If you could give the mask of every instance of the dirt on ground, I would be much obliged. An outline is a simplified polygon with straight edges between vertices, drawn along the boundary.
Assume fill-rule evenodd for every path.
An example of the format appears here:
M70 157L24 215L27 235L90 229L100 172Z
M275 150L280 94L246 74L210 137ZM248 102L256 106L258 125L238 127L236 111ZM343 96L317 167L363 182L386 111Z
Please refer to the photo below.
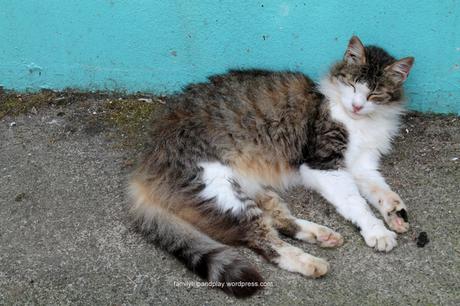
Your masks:
M219 304L278 305L294 304L317 305L460 305L460 228L458 203L460 198L460 118L455 116L427 115L412 112L405 116L400 136L396 138L393 151L384 160L382 170L391 185L407 203L411 230L398 237L398 246L390 253L379 253L369 248L355 228L336 213L333 208L316 194L308 191L294 190L284 195L295 215L330 227L343 234L346 243L338 249L325 249L287 239L312 254L328 259L332 268L326 277L313 280L276 268L248 250L241 249L242 253L253 261L269 285L250 300L237 301L218 290L198 286L201 280L190 272L177 260L148 242L132 229L127 213L126 181L145 140L150 115L163 107L162 97L136 95L130 96L118 95L44 92L41 96L1 93L0 106L0 304L104 304L215 305ZM417 246L417 239L424 231L429 241L423 247Z

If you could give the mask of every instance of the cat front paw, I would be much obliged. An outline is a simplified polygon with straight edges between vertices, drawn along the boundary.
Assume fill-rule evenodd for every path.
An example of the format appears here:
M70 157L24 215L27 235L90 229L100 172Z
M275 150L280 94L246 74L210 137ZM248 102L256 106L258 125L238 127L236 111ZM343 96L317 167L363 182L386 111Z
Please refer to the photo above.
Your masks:
M407 209L404 203L398 195L395 192L391 191L386 193L384 198L380 200L384 208L383 215L386 222L391 229L399 233L407 232L409 228Z
M402 233L407 232L410 226L408 222L406 209L402 208L403 209L393 211L388 213L385 219L389 227L393 230L399 233Z
M396 237L397 237L396 233L385 228L384 224L376 225L369 229L365 231L363 229L362 234L367 245L379 251L383 251L388 252L394 248L397 244Z

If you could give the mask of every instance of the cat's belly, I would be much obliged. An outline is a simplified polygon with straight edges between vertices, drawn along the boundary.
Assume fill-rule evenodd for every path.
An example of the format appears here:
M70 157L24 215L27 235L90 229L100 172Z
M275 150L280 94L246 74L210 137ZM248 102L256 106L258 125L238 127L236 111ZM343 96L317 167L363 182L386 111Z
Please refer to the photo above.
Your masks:
M236 182L232 188L240 188L243 193L252 198L256 197L259 193L263 192L266 188L271 188L280 191L285 190L294 185L298 185L300 181L300 175L297 169L287 163L280 161L270 162L263 158L258 159L254 157L242 158L233 159L226 165L219 162L204 162L199 165L204 169L203 178L209 192L208 197L219 194L220 185L227 185L227 182Z
M265 188L268 187L282 191L287 189L292 186L298 184L299 180L298 170L293 167L286 162L281 161L271 162L264 159L248 158L250 159L238 159L232 166L238 181L241 186L246 193L251 196L255 196Z

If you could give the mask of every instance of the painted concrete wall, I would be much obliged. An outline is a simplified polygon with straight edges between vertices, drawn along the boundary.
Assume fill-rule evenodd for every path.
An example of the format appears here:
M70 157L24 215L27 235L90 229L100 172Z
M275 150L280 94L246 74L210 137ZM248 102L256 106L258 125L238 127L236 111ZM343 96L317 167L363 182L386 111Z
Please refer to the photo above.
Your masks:
M407 85L411 107L416 110L460 113L460 1L456 0L388 0L384 1L340 0L319 1L305 0L282 1L278 0L255 1L251 0L151 0L24 0L20 1L0 0L0 84L6 88L21 90L36 90L42 88L61 89L68 87L87 89L169 92L180 89L185 83L204 80L207 75L224 71L232 67L255 67L300 70L316 78L325 72L332 62L340 58L351 35L356 33L366 43L379 44L398 57L415 55L416 63Z

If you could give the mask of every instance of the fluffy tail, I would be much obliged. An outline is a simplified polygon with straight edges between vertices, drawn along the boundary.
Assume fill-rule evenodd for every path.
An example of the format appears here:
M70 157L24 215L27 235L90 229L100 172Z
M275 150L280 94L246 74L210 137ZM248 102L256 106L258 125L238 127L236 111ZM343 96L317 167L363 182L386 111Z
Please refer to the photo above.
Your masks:
M250 296L263 287L260 286L263 279L256 269L236 252L233 248L215 241L185 221L162 209L136 200L132 210L136 224L141 231L149 240L154 242L183 262L189 269L204 279L210 282L218 282L219 288L223 289L226 293L241 298Z

